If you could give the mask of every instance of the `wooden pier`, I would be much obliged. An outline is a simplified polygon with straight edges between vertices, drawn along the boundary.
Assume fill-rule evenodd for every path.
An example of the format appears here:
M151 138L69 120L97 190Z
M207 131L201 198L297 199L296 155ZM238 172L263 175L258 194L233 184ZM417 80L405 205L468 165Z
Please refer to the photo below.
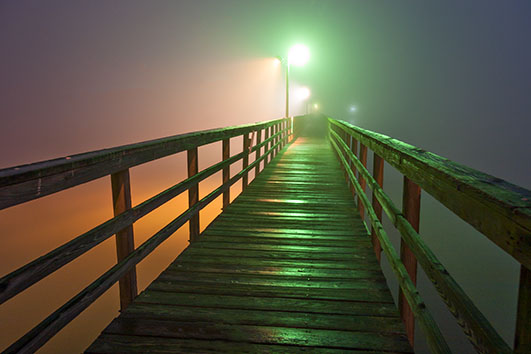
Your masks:
M88 349L87 353L130 352L194 352L198 351L267 352L285 353L302 351L331 352L335 350L412 352L402 322L373 251L369 235L357 212L355 203L345 182L343 172L327 141L320 139L300 139L294 143L261 174L250 185L145 291L117 318L111 323Z
M0 278L0 305L110 238L116 238L117 263L5 349L5 353L34 353L115 284L119 283L121 312L87 349L87 353L202 352L269 353L312 352L408 353L413 351L417 325L432 353L451 353L450 347L416 287L417 266L420 266L478 353L531 353L531 191L402 142L320 114L309 115L189 133L0 170L0 211L101 178L110 178L115 216ZM419 234L420 193L427 193L521 264L514 340L512 344L505 341L464 291ZM130 168L179 153L187 154L187 178L136 205L131 204ZM188 222L190 245L159 277L138 295L135 266ZM188 209L139 245L135 245L133 224L182 193L188 193ZM384 190L384 164L403 175L402 207L396 206ZM221 196L224 211L200 234L200 211ZM217 143L222 160L199 171L199 147ZM400 289L395 303L379 266L384 255ZM203 197L199 196L199 183L217 173L222 177L221 185ZM383 212L400 235L400 247L395 250L382 223ZM235 183L242 183L243 192L231 203L230 192ZM232 138L242 141L239 149L231 153ZM231 175L231 167L238 166L238 171ZM256 177L249 183L252 170Z

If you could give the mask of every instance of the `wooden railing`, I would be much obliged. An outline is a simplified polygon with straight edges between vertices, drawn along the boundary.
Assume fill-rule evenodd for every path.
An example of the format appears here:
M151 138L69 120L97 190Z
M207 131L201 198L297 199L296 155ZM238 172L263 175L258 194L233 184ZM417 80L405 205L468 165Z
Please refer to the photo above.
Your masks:
M0 170L0 210L48 195L109 175L111 179L114 208L114 217L0 279L0 305L6 301L83 254L115 234L118 263L6 349L7 353L35 351L78 315L114 284L119 281L121 310L125 308L137 296L136 270L135 266L188 220L190 229L190 242L195 241L199 235L199 211L223 193L223 208L230 203L230 187L242 178L242 189L248 185L248 172L254 168L257 175L262 161L264 168L288 142L292 134L292 120L284 118L260 123L198 132L81 154L68 157ZM133 207L131 203L129 168L157 159L185 151L188 158L188 178L145 201ZM137 248L134 247L133 232L133 223L178 195L187 191L189 196L189 208ZM198 171L198 147L222 140L222 161L202 170ZM198 186L199 182L222 170L222 185L199 200ZM243 135L243 151L230 157L230 139ZM230 166L239 160L243 161L241 171L230 178ZM254 162L249 163L249 154L256 153Z
M521 267L515 341L515 353L531 353L531 191L522 188L383 135L359 128L346 122L328 118L330 140L345 171L349 182L354 188L360 214L363 220L366 212L371 226L372 241L378 260L383 249L399 282L399 308L411 344L413 345L415 318L423 330L432 351L436 353L446 353L450 350L416 288L417 260L477 351L483 353L511 353L512 351L457 283L418 234L421 189L427 192L458 216L478 230L520 263ZM402 211L396 207L382 189L384 160L404 175ZM400 257L392 246L382 225L382 208L401 235ZM372 150L374 155L372 176L367 169L367 149ZM372 203L365 192L367 184L372 191Z

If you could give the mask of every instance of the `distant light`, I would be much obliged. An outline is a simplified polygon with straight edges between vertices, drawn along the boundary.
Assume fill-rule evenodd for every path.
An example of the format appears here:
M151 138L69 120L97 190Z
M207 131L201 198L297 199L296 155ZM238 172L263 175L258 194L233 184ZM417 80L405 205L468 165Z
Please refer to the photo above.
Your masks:
M281 64L281 60L278 58L274 58L273 60L273 64L276 68L277 67Z
M357 108L354 106L350 106L349 111L352 112L352 113L357 111Z
M288 56L288 63L297 66L304 66L309 59L310 55L309 49L306 46L301 44L297 44L290 49Z
M316 111L319 107L317 103L314 104L314 109L316 109Z
M302 87L298 89L297 94L298 98L302 100L305 100L309 98L311 94L310 89L307 87Z

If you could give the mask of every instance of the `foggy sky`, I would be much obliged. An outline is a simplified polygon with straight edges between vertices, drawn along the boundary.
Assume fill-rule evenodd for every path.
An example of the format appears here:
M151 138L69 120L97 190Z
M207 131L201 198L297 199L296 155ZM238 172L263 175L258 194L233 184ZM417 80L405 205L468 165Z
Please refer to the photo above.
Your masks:
M530 139L531 46L529 42L531 2L482 0L470 1L276 1L232 1L227 0L195 1L30 1L0 1L0 168L192 131L280 118L284 111L284 72L273 64L273 57L284 56L293 43L304 43L310 48L311 58L306 67L291 69L292 86L307 85L312 91L311 102L317 102L325 114L386 134L527 188L531 188ZM302 114L305 106L294 100L291 113ZM456 231L453 247L464 237ZM514 274L512 261L492 260L506 263ZM471 288L481 295L481 287L474 283ZM352 104L358 108L354 114L347 110Z

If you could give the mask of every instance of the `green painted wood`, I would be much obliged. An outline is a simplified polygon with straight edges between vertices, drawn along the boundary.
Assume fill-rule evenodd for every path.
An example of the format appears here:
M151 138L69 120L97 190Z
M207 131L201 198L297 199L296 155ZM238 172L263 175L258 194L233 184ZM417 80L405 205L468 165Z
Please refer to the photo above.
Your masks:
M326 140L300 138L280 153L234 202L225 209L197 239L119 316L111 323L88 349L88 353L117 352L253 352L284 353L306 351L323 353L330 352L412 352L397 310L375 256L366 227L361 221L339 164Z

